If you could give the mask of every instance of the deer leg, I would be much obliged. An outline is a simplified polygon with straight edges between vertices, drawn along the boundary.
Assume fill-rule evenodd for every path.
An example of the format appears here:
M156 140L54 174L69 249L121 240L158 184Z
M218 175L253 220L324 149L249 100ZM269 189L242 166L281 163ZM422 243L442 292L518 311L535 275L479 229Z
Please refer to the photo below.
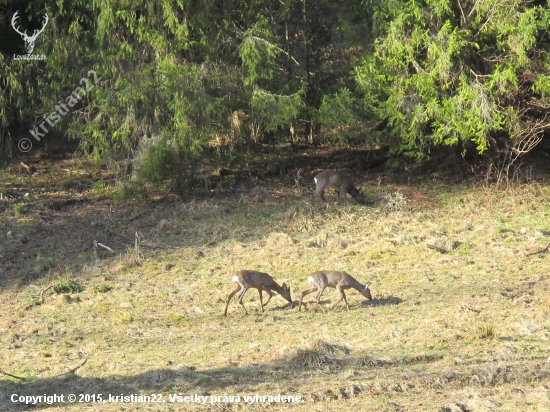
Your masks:
M242 289L241 295L240 293L238 300L239 298L239 303L242 307L245 312L246 315L248 315L248 313L245 307L243 302L243 298L245 294L248 290L250 287L251 286L247 286L243 288Z
M340 192L342 196L345 201L349 201L347 196L348 194L346 189L342 187L340 188Z
M260 302L261 312L263 312L263 295L261 287L260 289L258 289L259 294L260 298Z
M322 200L326 203L327 203L327 201L324 195L324 190L320 192L320 196Z
M227 312L229 303L232 298L237 292L241 290L241 287L237 282L233 290L228 296L226 300L226 305L224 313L224 316L227 316Z
M301 311L302 301L305 296L318 290L319 289L315 286L313 286L307 290L302 292L299 303L299 311Z
M316 297L316 301L317 303L321 308L325 314L327 313L326 309L322 306L320 302L320 298L326 287L323 287L319 288L319 291Z
M267 305L273 296L274 295L272 291L270 289L266 288L262 289L265 290L268 294L268 299L265 304L262 305L262 310L263 312L263 307L267 306ZM260 292L261 294L261 291Z
M317 196L320 192L322 195L322 191L320 190L318 190L316 189L312 195L310 197L310 202L312 202L315 196Z
M341 287L337 286L336 288L341 297L340 300L331 308L334 309L343 299L349 312L349 310L350 310L348 305L346 296L343 289Z

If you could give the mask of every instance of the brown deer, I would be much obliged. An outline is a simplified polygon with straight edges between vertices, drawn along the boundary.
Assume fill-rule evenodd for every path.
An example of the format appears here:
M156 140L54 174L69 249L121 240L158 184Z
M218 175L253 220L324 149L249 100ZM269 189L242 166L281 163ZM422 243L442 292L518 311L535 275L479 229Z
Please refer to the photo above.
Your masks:
M314 179L316 185L316 189L310 197L310 202L314 200L312 199L319 194L324 202L327 202L324 196L324 190L330 187L336 188L337 192L337 200L338 202L340 194L348 202L347 194L350 194L359 204L364 204L364 193L362 189L357 189L352 183L349 177L340 172L334 171L323 171L315 176Z
M318 271L313 273L308 277L308 281L311 286L310 288L302 292L299 305L299 311L301 311L302 300L307 295L317 291L316 300L317 303L326 314L326 309L320 304L320 298L324 291L327 287L336 288L341 298L332 308L333 310L343 299L349 312L349 307L344 290L347 289L353 288L360 292L365 297L370 300L372 300L372 296L369 288L370 282L365 285L360 283L350 275L345 272L333 271Z
M224 316L227 316L228 305L231 299L237 292L241 292L238 298L240 304L247 315L248 313L243 302L243 297L249 288L254 288L259 291L261 310L263 313L263 308L267 305L276 292L289 302L292 303L290 289L286 284L278 285L271 276L265 273L249 270L244 270L238 272L232 279L235 284L233 291L227 297ZM270 296L264 305L262 293L264 291Z

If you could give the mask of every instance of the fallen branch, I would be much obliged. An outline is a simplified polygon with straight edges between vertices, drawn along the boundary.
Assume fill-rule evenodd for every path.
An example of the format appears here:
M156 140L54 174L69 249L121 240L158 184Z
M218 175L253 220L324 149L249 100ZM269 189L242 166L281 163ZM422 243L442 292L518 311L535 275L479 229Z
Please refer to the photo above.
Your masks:
M525 256L530 256L543 253L548 253L548 252L550 249L550 242L546 247L538 251L526 254Z
M24 163L25 162L20 162L20 164L28 174L34 174L32 173L36 172L36 168L33 166L29 166Z
M0 368L0 373L7 376L24 381L26 380L26 378L20 377L6 372L1 369Z
M76 367L72 368L66 372L63 373L52 377L53 378L66 375L73 373L79 369L86 364L88 359L88 355L84 353L82 349L80 349L79 352L81 354L85 357L83 361L78 365ZM17 379L24 381L27 379L25 378L8 373L1 369L0 370L0 374L1 374Z
M101 243L97 242L97 240L94 240L93 245L94 256L96 260L101 260L98 253L98 246L103 248L113 253L115 253L111 248Z
M85 365L88 359L88 355L83 352L81 348L79 351L80 355L81 354L85 357L84 361L82 363L66 372L62 374L55 376L62 376L73 373L80 368Z
M25 310L28 310L35 306L40 305L38 304L42 305L44 302L44 293L48 291L49 289L53 288L53 285L50 285L50 286L40 291L40 295L39 300L38 302L34 302L26 307L25 306ZM35 285L29 285L35 288L41 290Z
M50 289L53 288L53 285L51 285L45 289L41 291L40 296L40 304L43 304L44 302L44 293Z

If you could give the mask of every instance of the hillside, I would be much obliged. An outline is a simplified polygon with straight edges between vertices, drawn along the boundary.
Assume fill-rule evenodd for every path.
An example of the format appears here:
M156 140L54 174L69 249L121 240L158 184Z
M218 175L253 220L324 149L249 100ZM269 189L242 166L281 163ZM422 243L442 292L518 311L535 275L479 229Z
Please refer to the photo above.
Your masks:
M354 182L365 189L370 205L335 203L335 193L326 194L330 202L308 204L313 170L288 169L284 176L269 179L229 178L207 197L186 198L170 193L147 199L118 199L108 169L98 169L78 157L38 160L32 177L14 167L1 172L0 303L0 410L48 410L62 405L12 403L10 397L65 394L94 394L112 402L71 404L71 410L171 410L420 411L546 410L550 409L550 346L549 187L543 175L507 188L443 183L437 173L417 175L408 184L389 172L353 172ZM309 294L301 313L276 295L261 314L256 290L249 291L243 300L250 314L246 317L234 298L225 319L222 314L235 272L244 268L263 271L290 285L294 303L307 286L307 274L320 269L345 270L362 282L371 281L372 302L352 290L347 293L351 311L342 304L324 316ZM117 403L115 396L150 396L150 403ZM326 290L321 302L328 306L338 299L335 289ZM115 253L99 248L100 261L94 257L93 240L111 247ZM282 403L277 395L299 397L300 402Z

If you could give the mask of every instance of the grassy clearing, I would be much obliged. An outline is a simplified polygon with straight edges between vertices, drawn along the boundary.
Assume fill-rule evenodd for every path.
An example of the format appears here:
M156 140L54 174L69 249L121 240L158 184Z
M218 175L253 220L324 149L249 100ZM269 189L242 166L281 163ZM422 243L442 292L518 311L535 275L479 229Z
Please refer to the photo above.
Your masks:
M381 187L370 195L380 201L373 207L345 204L306 204L303 190L295 196L258 186L227 199L161 203L130 223L125 213L98 214L93 208L74 212L83 226L99 233L125 233L131 245L135 229L144 236L139 253L125 248L97 263L90 250L71 254L78 264L59 267L55 244L44 245L35 258L21 261L17 269L47 266L46 274L25 284L13 282L2 289L0 323L0 369L27 379L25 383L0 375L0 409L15 407L7 400L12 393L27 395L58 393L164 394L225 396L301 394L304 403L238 404L221 401L213 405L184 404L186 410L353 410L522 410L545 411L550 407L550 321L550 291L549 256L545 253L526 255L543 248L550 242L550 188L533 184L505 192L457 187ZM345 270L362 282L370 281L374 300L369 302L353 290L347 293L351 312L342 305L325 316L314 303L314 294L305 298L306 307L300 312L276 296L261 314L256 290L249 291L244 299L250 315L245 316L235 299L231 302L227 319L222 316L226 297L232 288L231 277L239 268L269 272L278 282L290 284L295 303L307 285L307 274L320 269ZM10 210L1 216L7 225L37 220L31 211L15 216ZM131 410L181 410L182 404L133 404ZM335 301L338 294L331 288L322 297L324 305ZM95 410L93 403L72 406L72 410ZM100 410L122 410L120 404L103 404ZM88 362L73 373L61 375L82 364L85 353Z

